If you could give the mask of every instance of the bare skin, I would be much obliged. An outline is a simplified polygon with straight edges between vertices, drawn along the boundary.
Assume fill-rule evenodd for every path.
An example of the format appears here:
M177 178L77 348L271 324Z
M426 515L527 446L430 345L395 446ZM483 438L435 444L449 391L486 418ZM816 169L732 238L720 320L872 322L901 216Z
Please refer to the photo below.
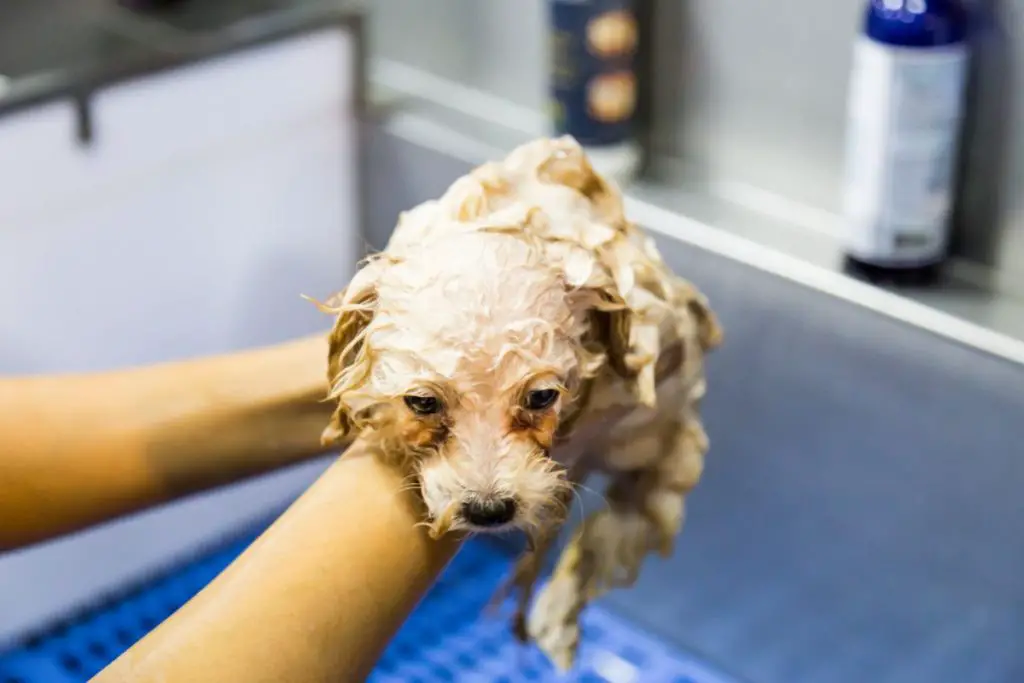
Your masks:
M111 372L0 379L0 542L0 552L50 539L196 492L280 468L326 452L319 438L332 410L324 401L327 389L323 366L328 342L322 334L267 348Z
M92 683L190 683L197 680L224 683L343 683L364 681L392 637L458 549L463 539L454 533L434 542L418 524L423 510L397 471L372 455L361 441L334 463L260 538L194 598L95 677Z

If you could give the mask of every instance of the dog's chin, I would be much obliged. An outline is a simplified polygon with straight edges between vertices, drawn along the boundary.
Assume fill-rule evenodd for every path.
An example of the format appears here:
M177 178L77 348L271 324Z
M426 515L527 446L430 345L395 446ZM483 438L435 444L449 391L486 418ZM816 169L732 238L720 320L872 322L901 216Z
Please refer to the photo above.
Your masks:
M493 526L479 526L466 522L461 523L456 527L463 529L469 533L485 535L501 535L522 530L521 524L516 519L504 524Z

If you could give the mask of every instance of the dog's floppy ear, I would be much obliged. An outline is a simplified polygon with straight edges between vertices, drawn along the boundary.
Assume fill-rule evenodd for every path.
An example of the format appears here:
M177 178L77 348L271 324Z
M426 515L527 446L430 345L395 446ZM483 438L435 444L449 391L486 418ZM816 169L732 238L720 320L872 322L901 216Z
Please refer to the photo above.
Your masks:
M377 277L379 273L379 262L369 262L355 276L347 287L324 304L318 304L319 309L337 316L328 337L327 373L329 388L329 398L337 400L338 404L321 438L323 446L338 445L353 436L354 421L346 406L343 394L364 384L370 376L371 362L364 340L366 331L375 313L377 301Z
M589 308L591 339L601 347L607 363L621 376L630 377L635 374L628 359L630 351L630 336L633 324L633 313L610 282L599 286L584 287L579 290L580 299L588 302Z
M716 315L711 308L707 298L695 287L686 282L684 294L687 308L694 319L697 329L697 338L702 350L706 352L718 347L723 341L723 331Z
M659 333L657 325L644 321L637 311L630 307L622 296L620 286L607 268L581 250L566 262L565 277L575 309L581 313L585 311L590 323L583 342L592 350L600 354L612 369L630 383L638 401L645 405L654 405L656 380L654 371L658 353Z

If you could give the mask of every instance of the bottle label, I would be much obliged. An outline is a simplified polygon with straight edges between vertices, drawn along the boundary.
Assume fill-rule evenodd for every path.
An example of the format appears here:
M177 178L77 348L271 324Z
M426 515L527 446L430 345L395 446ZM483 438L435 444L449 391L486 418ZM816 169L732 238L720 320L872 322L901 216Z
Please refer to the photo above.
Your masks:
M635 57L639 39L637 22L629 0L551 0L551 109L556 133L572 135L583 146L614 145L630 139L637 100L637 84L635 70Z
M942 260L947 246L953 190L953 179L968 55L966 43L932 48L908 48L885 45L864 37L856 44L849 96L843 208L847 226L846 249L851 256L880 265L925 265Z

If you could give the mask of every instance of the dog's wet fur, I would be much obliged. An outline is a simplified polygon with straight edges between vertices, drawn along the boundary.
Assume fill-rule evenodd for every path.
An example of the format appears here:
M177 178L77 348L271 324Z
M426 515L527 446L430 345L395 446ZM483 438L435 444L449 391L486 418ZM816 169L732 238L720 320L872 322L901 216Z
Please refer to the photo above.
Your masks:
M721 331L702 294L667 269L651 240L623 216L620 192L592 170L581 148L572 138L542 139L519 148L500 163L485 164L454 183L441 199L424 203L403 214L386 250L367 259L345 291L322 306L337 317L330 338L328 373L336 411L323 437L328 444L359 436L378 445L381 456L403 468L422 496L431 533L525 531L533 538L546 538L566 518L575 477L589 469L602 469L661 483L680 501L663 514L681 520L681 498L699 478L707 445L694 408L703 391L702 355L720 342ZM612 406L626 406L631 412L620 428L584 463L563 454L559 446L589 414ZM692 435L682 466L663 467L677 450L671 435ZM636 505L658 506L660 498L640 494Z

